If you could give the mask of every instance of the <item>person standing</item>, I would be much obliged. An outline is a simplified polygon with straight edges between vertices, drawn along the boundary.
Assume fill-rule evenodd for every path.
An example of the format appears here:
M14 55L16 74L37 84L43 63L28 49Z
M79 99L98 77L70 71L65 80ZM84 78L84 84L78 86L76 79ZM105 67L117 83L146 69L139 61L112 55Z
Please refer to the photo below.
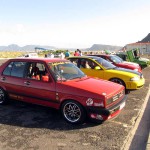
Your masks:
M75 51L74 56L79 56L79 55L78 51Z
M69 57L70 55L69 51L67 50L65 53L65 58Z
M82 56L82 54L81 50L78 49L79 56Z
M61 51L60 58L62 59L66 58L65 57L64 53L62 52Z

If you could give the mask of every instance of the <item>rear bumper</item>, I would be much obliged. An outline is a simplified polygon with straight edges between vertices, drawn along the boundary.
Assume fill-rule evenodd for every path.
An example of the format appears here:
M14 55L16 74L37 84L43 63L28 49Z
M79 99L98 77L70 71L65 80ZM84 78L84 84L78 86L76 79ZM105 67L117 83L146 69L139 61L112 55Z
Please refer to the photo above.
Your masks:
M124 107L125 106L125 102L127 98L126 94L124 97L120 102L113 106L108 108L104 108L96 107L91 106L86 108L87 110L88 116L93 119L96 119L104 121L108 119L110 119L116 117L121 111Z

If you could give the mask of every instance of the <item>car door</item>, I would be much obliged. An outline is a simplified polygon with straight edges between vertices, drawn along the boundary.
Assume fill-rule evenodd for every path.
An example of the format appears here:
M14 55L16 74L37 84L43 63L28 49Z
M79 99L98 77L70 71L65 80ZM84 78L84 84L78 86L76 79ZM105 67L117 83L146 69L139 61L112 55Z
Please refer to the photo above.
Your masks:
M19 99L23 92L23 88L22 87L23 83L24 69L26 65L26 62L23 62L13 61L9 63L4 70L1 77L1 83L5 89L6 92L8 93L9 97L15 99Z
M24 94L23 96L25 101L38 104L52 107L56 107L56 105L60 102L56 101L56 99L55 82L50 74L50 73L46 67L44 63L36 62L36 67L40 68L39 69L39 73L40 79L32 78L32 76L30 74L32 63L31 61L29 64L28 62L27 68L25 74L25 78L23 80L23 88ZM42 80L43 78L41 77L46 76L50 79L48 81Z

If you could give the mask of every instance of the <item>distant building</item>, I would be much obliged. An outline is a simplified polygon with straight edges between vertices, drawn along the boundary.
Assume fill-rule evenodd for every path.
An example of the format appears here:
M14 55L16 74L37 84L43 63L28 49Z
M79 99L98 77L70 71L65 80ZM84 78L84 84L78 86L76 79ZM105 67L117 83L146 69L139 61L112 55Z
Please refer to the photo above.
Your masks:
M140 41L135 43L127 44L125 47L126 50L137 49L139 49L141 54L150 54L150 32L145 38Z
M140 43L139 41L138 43L134 43L128 44L125 46L126 52L128 50L135 49L139 49L141 54L150 54L150 42Z

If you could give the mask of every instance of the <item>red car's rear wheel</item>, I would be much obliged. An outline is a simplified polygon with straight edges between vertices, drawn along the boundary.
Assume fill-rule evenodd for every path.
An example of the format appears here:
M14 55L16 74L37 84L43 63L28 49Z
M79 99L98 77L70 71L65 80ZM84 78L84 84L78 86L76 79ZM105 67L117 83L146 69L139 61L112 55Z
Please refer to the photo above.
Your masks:
M0 105L6 104L8 101L7 95L5 91L1 88L0 89Z

